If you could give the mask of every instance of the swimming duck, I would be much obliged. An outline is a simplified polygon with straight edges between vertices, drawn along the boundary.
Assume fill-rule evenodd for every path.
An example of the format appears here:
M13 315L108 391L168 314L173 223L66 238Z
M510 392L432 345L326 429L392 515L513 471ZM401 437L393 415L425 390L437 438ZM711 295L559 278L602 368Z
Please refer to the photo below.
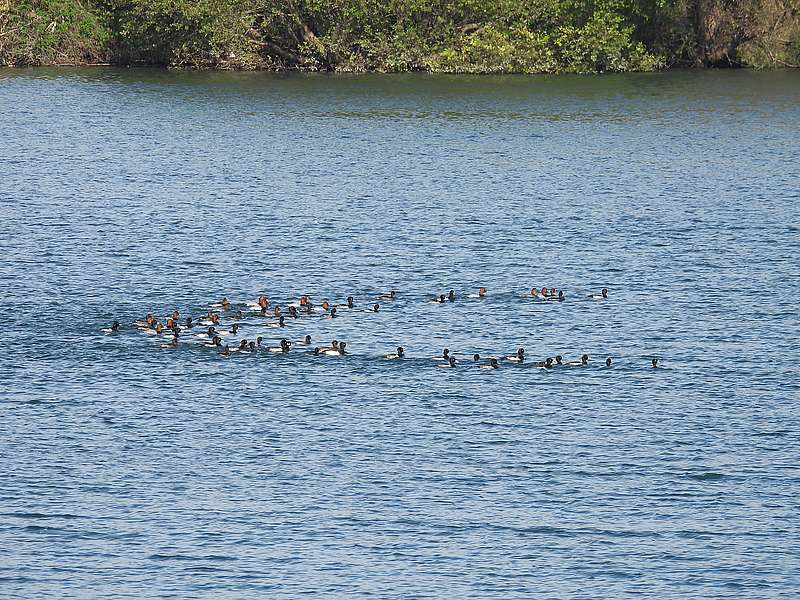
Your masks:
M179 320L180 314L178 310L174 310L171 316L172 319L177 322Z
M447 362L438 364L436 366L440 368L454 368L456 365L457 361L455 357L451 356L450 356Z
M329 311L331 312L327 315L328 317L329 318L335 318L337 315L337 309L338 308L334 307Z
M346 354L346 342L339 342L338 347L321 350L321 354L328 356L341 356Z
M480 298L484 298L486 295L486 288L484 287L480 287L478 293L476 294L469 294L465 297L472 299Z
M281 316L280 316L277 323L269 323L265 325L266 327L275 328L281 328L285 327L285 317Z
M215 337L217 334L216 330L214 326L209 326L206 333L198 333L194 334L195 337L202 338L210 338L208 339Z
M221 339L220 337L215 335L212 339L211 341L200 344L204 347L209 347L211 348L221 346Z
M390 360L396 359L400 359L404 358L404 348L401 346L397 346L396 352L387 354L382 358Z
M651 359L651 364L653 368L657 368L658 366L658 358L655 357Z
M225 345L223 349L220 354L223 356L230 356L232 351L228 345Z
M375 313L379 312L380 306L381 305L377 304L378 303L374 304L372 308L372 312L376 312Z
M278 317L281 316L282 312L281 307L278 305L277 304L273 310L273 312L274 316Z
M297 308L294 306L289 306L288 311L290 318L297 319L298 317Z
M563 360L561 355L557 355L556 354L555 359L556 364L560 366L563 365L562 359Z
M169 343L164 343L160 344L161 349L162 348L176 348L178 345L178 337L177 335L173 337Z
M267 352L276 353L287 353L290 348L290 343L287 339L282 339L279 346L270 346L266 347Z
M262 336L258 336L255 341L255 343L257 346L261 346L261 343L263 340Z
M311 339L312 339L311 335L306 335L305 337L299 340L296 340L292 341L292 344L301 345L310 345Z
M547 298L547 300L552 301L564 301L565 299L564 293L563 290L559 290L557 295L556 296L555 289L551 289L551 293Z
M354 300L352 296L348 296L346 300L346 303L342 304L338 304L334 306L342 308L352 309L354 306Z
M391 292L378 294L375 298L378 300L394 300L396 296L396 293L393 289Z
M524 348L519 348L516 353L517 354L506 356L504 359L510 362L515 362L522 363L524 360Z
M594 299L604 299L608 298L608 289L603 287L600 293L593 293L589 295L589 298Z
M534 365L535 367L548 369L552 368L553 364L553 359L549 357L543 361L538 362Z
M536 288L531 288L530 292L530 296L534 298L535 299L540 299L540 295L538 289Z
M480 370L481 369L498 369L499 367L498 360L495 358L490 358L488 364L479 365Z
M339 341L334 339L331 344L331 346L325 347L321 347L319 348L321 352L328 350L337 350L338 352L339 345Z
M611 357L608 357L605 362L606 366L606 367L610 367L612 363L612 361Z
M151 327L154 321L154 317L153 317L152 313L147 313L144 319L138 320L134 322L134 326L141 328L146 328Z
M254 341L250 341L248 344L248 348L249 352L254 352L256 349L256 344Z
M161 335L164 331L164 326L160 323L156 322L154 326L150 328L144 330L145 333L149 335Z
M451 303L452 302L455 300L455 294L454 290L451 289L448 294L448 299Z
M238 323L233 323L229 331L219 333L220 336L224 336L235 335L237 334L240 327Z
M442 355L433 357L432 356L432 360L437 361L448 361L450 357L450 351L448 348L444 348Z
M432 303L440 304L444 304L446 301L446 295L442 294L432 300Z
M566 363L564 363L568 366L586 366L588 363L588 358L589 358L587 354L583 354L580 359L581 360L575 361L570 361Z
M323 301L323 302L321 305L322 309L327 312L330 308L330 303L327 301Z
M477 353L476 352L473 356L473 361L476 362L480 361L480 355Z
M117 333L120 327L120 324L118 320L114 320L111 325L110 327L102 328L100 330L101 332L109 334L110 333Z

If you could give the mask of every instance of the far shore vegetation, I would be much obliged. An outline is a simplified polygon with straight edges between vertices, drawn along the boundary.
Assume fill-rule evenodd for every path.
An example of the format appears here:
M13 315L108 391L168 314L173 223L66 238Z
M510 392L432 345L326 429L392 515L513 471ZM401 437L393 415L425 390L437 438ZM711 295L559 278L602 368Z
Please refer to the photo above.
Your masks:
M160 65L174 68L356 72L525 73L584 73L648 71L680 67L738 67L771 68L800 67L800 1L794 0L309 0L0 0L0 66L115 64L120 65Z

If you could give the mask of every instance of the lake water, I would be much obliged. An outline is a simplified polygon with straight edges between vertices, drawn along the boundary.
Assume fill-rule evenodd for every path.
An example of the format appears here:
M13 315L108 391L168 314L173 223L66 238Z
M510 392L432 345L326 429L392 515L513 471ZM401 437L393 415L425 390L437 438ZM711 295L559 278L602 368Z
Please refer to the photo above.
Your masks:
M99 69L0 71L0 293L4 307L0 395L0 597L242 597L370 595L377 597L795 597L800 589L800 395L797 341L800 285L800 72L690 72L590 77L302 76ZM201 316L225 295L235 303L253 302L263 292L283 307L303 293L341 303L351 294L358 310L288 319L285 330L264 328L265 318L245 315L241 335L269 342L311 334L316 345L346 339L349 356L315 358L296 346L286 354L218 355L184 331L174 351L131 326L147 312ZM524 346L527 362L480 370L468 357L510 354ZM588 366L535 369L531 363L558 354L572 360L587 352ZM565 290L565 302L538 302L523 296L534 286ZM455 369L439 369L431 359L447 346L460 359ZM398 299L366 313L376 294L394 289ZM379 358L400 344L407 350L403 362ZM452 289L458 299L438 306L429 299ZM116 336L99 332L116 318L123 324ZM467 299L482 285L489 289L485 299ZM608 287L604 302L586 297Z

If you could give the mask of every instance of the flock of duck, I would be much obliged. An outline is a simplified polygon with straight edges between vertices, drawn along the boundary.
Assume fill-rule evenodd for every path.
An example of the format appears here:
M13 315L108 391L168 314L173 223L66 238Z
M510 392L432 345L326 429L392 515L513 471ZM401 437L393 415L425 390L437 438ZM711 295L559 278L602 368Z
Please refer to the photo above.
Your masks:
M184 320L177 309L160 321L150 312L142 319L134 321L132 325L140 333L158 337L160 348L173 349L182 344L190 344L215 351L222 357L229 357L237 353L265 353L285 354L298 347L313 357L332 356L339 357L347 355L347 342L334 339L329 345L313 346L311 334L293 340L283 337L273 345L264 342L265 336L259 334L269 329L284 330L288 319L295 321L311 315L334 319L344 312L358 310L374 313L381 311L381 302L393 302L399 297L395 290L373 296L364 309L357 309L353 296L348 296L344 303L334 304L326 300L316 305L307 294L283 307L279 305L271 306L269 299L262 293L255 302L235 305L226 297L208 308L206 314L196 320L189 315ZM504 363L511 365L526 365L546 369L562 367L582 367L589 364L589 356L583 353L579 359L566 361L559 355L529 362L522 347L511 355L483 357L476 353L464 361L458 360L449 348L444 348L441 354L430 358L438 368L455 368L464 362L482 369L497 369ZM565 302L565 291L545 287L532 289L524 295L536 301L551 302ZM455 289L433 297L430 302L440 304L457 301ZM406 358L406 349L400 346L381 357L387 360L401 360ZM122 326L116 319L110 326L100 330L106 334L117 334ZM475 293L464 294L463 298L482 299L488 294L486 288L482 287ZM603 288L600 292L591 294L587 298L601 301L608 298L608 288ZM658 366L658 358L653 357L650 364L654 368ZM613 364L609 356L604 362L607 368ZM248 330L254 332L248 337L243 336Z

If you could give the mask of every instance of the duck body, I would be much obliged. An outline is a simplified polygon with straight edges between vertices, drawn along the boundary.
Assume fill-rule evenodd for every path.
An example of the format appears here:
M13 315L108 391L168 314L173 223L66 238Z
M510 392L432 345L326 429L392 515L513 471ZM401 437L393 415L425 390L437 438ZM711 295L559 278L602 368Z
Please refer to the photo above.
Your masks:
M395 360L405 358L404 349L402 346L397 346L396 352L387 354L382 358L389 360Z

